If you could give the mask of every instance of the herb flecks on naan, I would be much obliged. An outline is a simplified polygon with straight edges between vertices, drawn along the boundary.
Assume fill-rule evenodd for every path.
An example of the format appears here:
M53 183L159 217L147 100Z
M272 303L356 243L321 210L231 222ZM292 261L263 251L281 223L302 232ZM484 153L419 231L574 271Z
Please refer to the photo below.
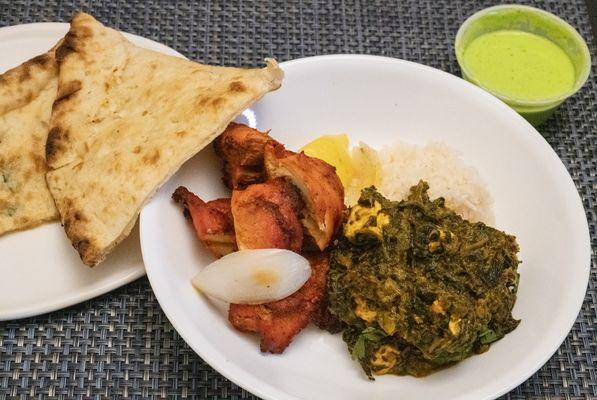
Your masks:
M70 30L56 53L60 68L58 94L52 118L52 126L46 147L48 163L51 169L47 176L48 184L57 205L66 233L86 264L92 266L102 261L112 248L129 234L141 208L163 182L169 178L183 163L213 140L239 113L268 92L280 86L283 74L274 60L267 60L267 67L260 69L247 69L209 66L162 54L134 46L115 30L105 27L88 14L78 13L73 17Z
M46 166L44 145L48 134L51 111L57 88L57 68L53 50L34 58L0 75L0 235L12 231L33 227L47 221L57 219L58 213L45 181Z

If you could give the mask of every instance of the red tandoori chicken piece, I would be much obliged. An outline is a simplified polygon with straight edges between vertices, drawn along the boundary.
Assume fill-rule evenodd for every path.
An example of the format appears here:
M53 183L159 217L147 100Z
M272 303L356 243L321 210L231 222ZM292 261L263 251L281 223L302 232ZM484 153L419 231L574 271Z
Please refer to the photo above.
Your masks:
M231 189L242 189L252 184L262 182L266 180L263 163L264 147L267 142L272 139L265 133L242 124L230 123L224 132L215 139L214 144L215 153L223 160L223 180L227 187Z
M342 222L344 206L344 189L334 167L319 159L307 156L303 152L297 153L286 150L282 144L270 140L265 146L264 155L265 167L269 178L284 177L296 187L302 195L305 207L302 214L302 222L307 232L313 238L319 249L323 251L328 245L340 227Z
M243 190L234 190L232 195L231 208L234 224L237 244L239 249L250 249L273 248L288 249L299 253L302 247L303 235L302 227L299 217L301 206L300 197L292 185L281 179L273 179L264 183L254 184Z
M185 217L191 220L194 226L197 235L200 241L204 243L209 250L218 258L237 250L235 232L231 210L231 200L228 198L213 200L206 203L197 196L182 186L176 189L172 196L174 200L183 206Z
M298 291L286 298L275 302L259 305L231 304L229 310L229 320L236 329L246 332L258 332L261 337L261 352L282 353L295 337L310 321L314 312L318 309L325 290L328 265L328 256L323 253L313 253L305 255L309 260L312 268L312 273L308 281Z

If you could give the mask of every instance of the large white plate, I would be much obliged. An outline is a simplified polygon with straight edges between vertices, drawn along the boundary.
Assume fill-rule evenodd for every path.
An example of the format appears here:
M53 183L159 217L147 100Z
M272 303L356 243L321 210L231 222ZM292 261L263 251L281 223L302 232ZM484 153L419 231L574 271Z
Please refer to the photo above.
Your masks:
M190 226L170 199L171 194L178 185L185 185L205 199L226 195L220 181L219 164L209 148L187 163L161 190L142 212L141 231L142 252L151 284L162 307L176 329L196 352L222 374L253 393L268 399L486 399L495 398L524 381L554 353L570 329L581 305L588 281L590 252L588 227L582 205L572 180L555 153L533 127L500 101L469 83L443 72L421 65L393 59L365 56L324 56L283 63L286 77L281 90L267 96L253 108L258 129L271 129L271 135L294 149L321 134L346 131L354 142L361 140L378 147L398 139L413 142L442 141L461 151L465 161L479 170L494 198L497 227L517 235L521 249L520 286L514 316L523 319L518 328L491 347L490 351L425 378L383 376L372 382L367 380L357 364L351 360L341 337L310 328L298 336L283 355L261 355L255 335L238 333L227 322L226 309L197 294L188 280L212 259L197 241Z
M48 312L80 302L109 291L140 277L145 274L138 242L138 229L134 228L132 235L115 250L104 263L92 269L83 265L58 223L51 223L29 230L7 234L0 237L0 320L9 320ZM0 73L46 51L68 32L69 25L65 23L36 23L0 28ZM183 57L178 52L159 43L134 35L125 33L125 36L135 44L167 54Z

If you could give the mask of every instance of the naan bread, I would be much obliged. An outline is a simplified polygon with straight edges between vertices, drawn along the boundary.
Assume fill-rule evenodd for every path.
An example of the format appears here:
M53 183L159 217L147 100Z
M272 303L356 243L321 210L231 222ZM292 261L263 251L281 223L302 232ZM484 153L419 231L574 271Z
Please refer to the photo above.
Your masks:
M105 27L88 14L78 13L73 17L70 30L56 53L60 69L58 91L52 117L51 128L46 147L47 160L51 170L47 174L48 185L57 205L66 233L85 264L92 266L102 261L112 248L129 234L142 207L161 185L187 160L213 140L243 110L266 93L280 86L283 74L274 60L267 60L267 67L260 69L245 69L208 66L136 47L115 30Z
M58 213L46 184L45 176L47 169L45 159L45 145L48 132L52 106L56 96L57 86L57 69L53 49L47 53L32 59L19 66L0 75L0 235L10 231L29 228L58 218Z

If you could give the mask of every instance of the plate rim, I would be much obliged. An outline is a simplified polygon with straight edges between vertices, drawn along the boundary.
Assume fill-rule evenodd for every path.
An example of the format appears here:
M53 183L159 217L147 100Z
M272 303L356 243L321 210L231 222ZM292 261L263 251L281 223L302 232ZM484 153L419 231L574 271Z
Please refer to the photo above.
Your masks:
M15 311L5 312L0 312L0 322L7 321L13 321L38 316L68 308L100 296L119 288L140 278L146 275L144 267L136 269L116 280L112 280L104 285L95 287L91 290L79 295L73 294L62 297L57 301L46 303L41 307L32 306L19 308Z
M146 274L142 257L140 265L129 273L116 279L99 286L92 286L91 290L82 290L68 293L54 301L44 302L39 306L29 305L4 311L0 310L0 321L12 321L41 315L60 310L81 303L112 291L136 280ZM70 24L65 22L37 22L0 27L0 38L7 41L23 39L21 35L39 32L55 34L59 38L67 30ZM135 44L146 43L155 46L155 51L159 48L168 49L170 54L185 58L185 56L176 50L166 45L148 38L127 32L120 31L124 36ZM44 223L31 229L51 224L59 224L59 221ZM90 268L86 266L81 263L81 268ZM7 236L13 232L6 232ZM26 232L26 230L15 232Z
M468 87L479 95L487 98L494 102L495 107L499 107L523 124L527 126L528 138L536 140L538 146L543 146L552 159L558 164L560 173L564 174L565 182L576 194L574 204L570 204L570 209L574 209L574 213L582 223L577 229L583 232L584 240L583 249L585 261L584 290L575 294L575 299L572 303L576 304L576 313L570 313L568 320L560 326L568 327L549 345L554 349L547 352L537 363L518 378L483 396L479 400L492 400L507 393L524 382L544 365L557 351L568 335L575 322L582 307L590 278L591 260L590 231L582 199L574 181L563 162L549 143L530 123L499 99L475 85L457 76L436 68L415 62L402 59L383 56L363 54L329 54L323 55L304 57L283 62L279 64L282 69L308 63L315 63L328 60L365 60L406 65L410 67L433 73ZM176 322L169 316L177 314L176 308L163 298L159 290L154 289L160 285L151 274L152 269L147 267L152 262L146 260L144 232L144 207L141 211L139 219L139 229L141 250L150 284L157 300L169 321L187 344L192 348L195 353L215 370L222 375L239 386L258 396L267 400L305 400L301 398L283 391L269 383L263 385L261 380L255 381L252 375L230 363L219 354L210 350L208 345L202 349L192 340L190 333L186 330L189 323L183 318L176 318Z

